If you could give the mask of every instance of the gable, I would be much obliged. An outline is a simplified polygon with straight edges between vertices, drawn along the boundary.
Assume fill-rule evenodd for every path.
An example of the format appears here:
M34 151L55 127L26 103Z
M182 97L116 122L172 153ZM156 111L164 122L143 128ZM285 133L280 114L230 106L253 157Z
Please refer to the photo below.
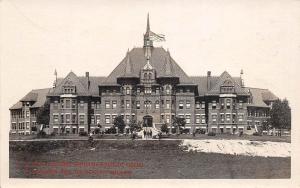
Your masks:
M230 92L235 93L241 95L248 95L247 91L243 88L240 85L236 80L232 78L230 74L226 71L224 71L220 76L217 82L216 83L208 93L209 95L214 94L219 94L223 92Z

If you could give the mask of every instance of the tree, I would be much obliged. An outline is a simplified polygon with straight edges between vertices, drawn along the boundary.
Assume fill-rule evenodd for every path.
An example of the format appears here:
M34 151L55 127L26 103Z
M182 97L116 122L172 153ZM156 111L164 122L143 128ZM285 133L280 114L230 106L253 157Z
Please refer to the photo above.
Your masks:
M129 123L130 131L132 134L133 132L134 131L140 131L142 128L142 122L134 120L135 119L131 119Z
M49 119L50 109L50 102L48 99L43 106L37 110L36 117L38 125L39 124L49 125L49 121L50 117Z
M165 123L163 124L162 124L161 128L161 132L163 132L167 134L168 132L168 127L166 123Z
M185 118L174 117L173 120L172 124L175 128L176 129L176 133L179 134L179 131L181 127L185 127L186 122Z
M120 116L117 116L114 120L113 125L114 123L114 127L117 127L120 132L123 133L124 132L125 124L123 117L119 115Z
M282 129L286 129L290 130L291 128L291 109L287 100L288 99L285 99L281 100L275 100L270 111L270 122L273 128L281 129L280 130L281 133Z

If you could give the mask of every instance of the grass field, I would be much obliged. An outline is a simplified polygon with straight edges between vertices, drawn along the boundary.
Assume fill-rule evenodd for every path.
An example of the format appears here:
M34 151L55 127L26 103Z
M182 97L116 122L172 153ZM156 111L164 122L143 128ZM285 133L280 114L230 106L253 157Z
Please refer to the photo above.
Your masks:
M193 135L189 134L182 134L180 135L174 135L164 136L165 139L216 139L237 140L235 139L241 140L239 139L248 140L263 141L282 142L286 142L290 143L291 141L291 137L289 136L284 136L280 137L276 136L266 136L268 135L259 136L247 135L245 134L240 137L238 135L218 134L215 136L210 136L203 134L196 134L195 137ZM66 135L48 136L44 138L40 138L35 135L10 135L9 139L12 140L24 140L45 139L87 139L87 136L71 135ZM130 139L130 135L123 135L107 134L101 136L97 135L93 135L94 139Z
M10 158L9 165L10 173L9 171L10 178L111 178L148 179L191 178L195 179L204 178L263 178L290 178L291 158L273 158L255 157L206 153L187 152L178 146L180 142L179 140L152 140L148 141L142 140L96 140L93 145L86 141L64 140L62 141L18 142L10 141L10 147L9 152Z

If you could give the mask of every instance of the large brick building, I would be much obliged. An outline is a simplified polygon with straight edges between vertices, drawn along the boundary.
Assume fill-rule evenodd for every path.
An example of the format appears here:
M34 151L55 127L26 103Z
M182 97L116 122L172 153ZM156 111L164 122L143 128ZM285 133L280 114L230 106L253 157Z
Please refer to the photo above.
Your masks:
M220 76L212 76L209 70L205 76L188 76L178 65L167 50L153 46L149 22L148 20L146 33L144 35L144 47L134 48L128 51L125 57L113 71L106 77L93 77L87 72L84 77L79 77L71 72L64 78L58 79L54 88L46 94L50 102L50 132L64 132L72 134L76 134L81 131L93 131L99 123L103 128L108 129L113 126L113 119L119 115L123 116L126 124L132 119L143 122L143 126L157 128L166 122L171 127L174 116L185 118L186 122L185 128L191 131L202 129L206 131L220 133L233 133L241 130L254 129L268 118L268 113L272 103L277 97L268 90L245 87L242 78L243 73L237 77L232 77L226 70Z

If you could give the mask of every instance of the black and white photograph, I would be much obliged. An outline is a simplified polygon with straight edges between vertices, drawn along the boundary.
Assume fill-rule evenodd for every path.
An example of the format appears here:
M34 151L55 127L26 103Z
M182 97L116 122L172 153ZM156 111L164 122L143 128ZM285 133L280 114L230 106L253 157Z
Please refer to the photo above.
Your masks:
M297 157L299 153L299 135L297 129L299 99L300 21L300 0L256 0L252 1L240 0L143 1L97 0L86 1L74 0L51 1L47 0L5 0L0 2L1 6L1 176L1 187L78 187L87 186L120 187L195 187L203 186L241 187L299 187Z

